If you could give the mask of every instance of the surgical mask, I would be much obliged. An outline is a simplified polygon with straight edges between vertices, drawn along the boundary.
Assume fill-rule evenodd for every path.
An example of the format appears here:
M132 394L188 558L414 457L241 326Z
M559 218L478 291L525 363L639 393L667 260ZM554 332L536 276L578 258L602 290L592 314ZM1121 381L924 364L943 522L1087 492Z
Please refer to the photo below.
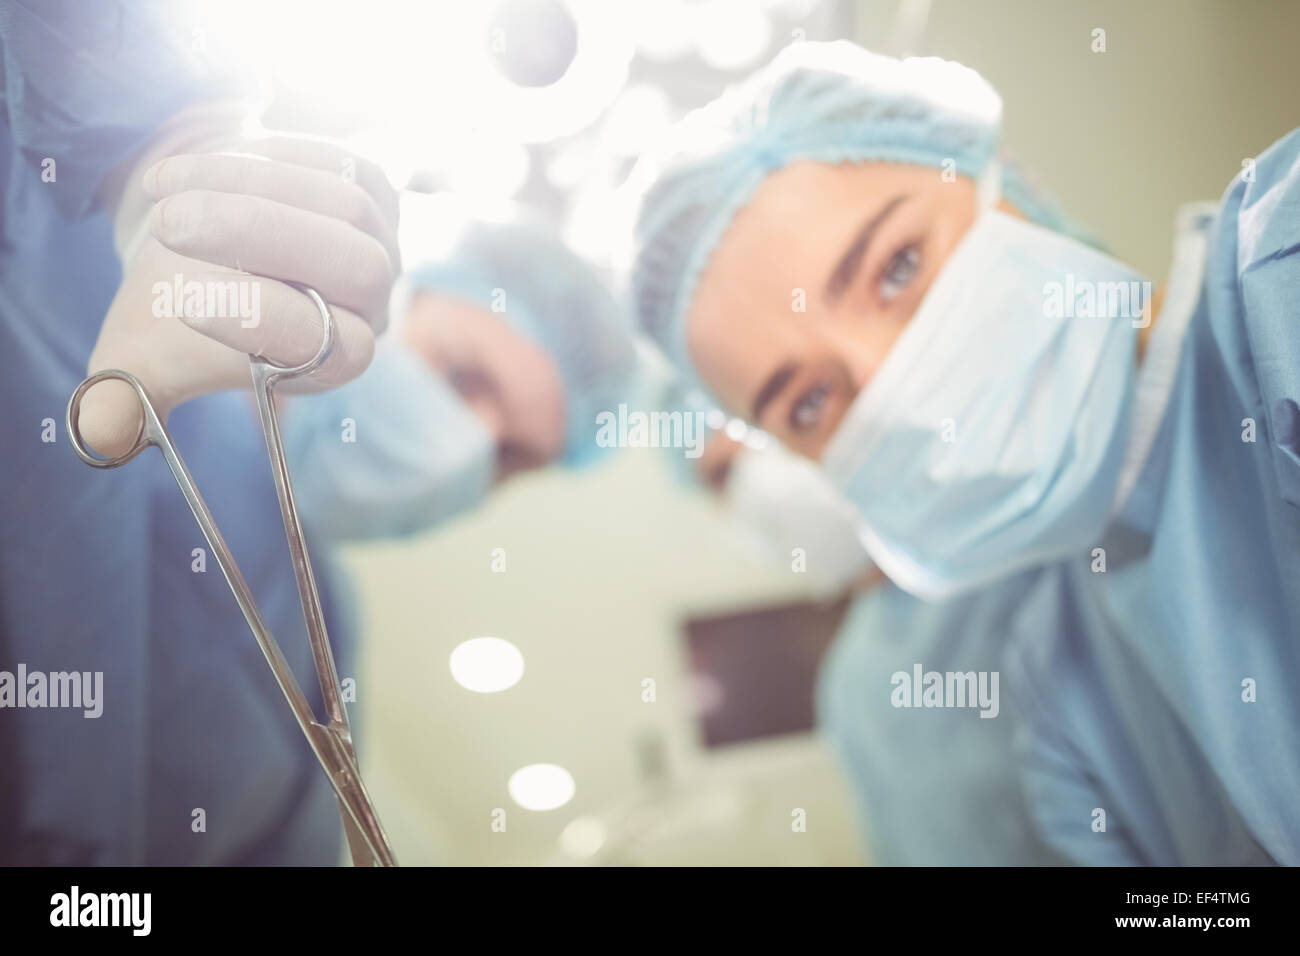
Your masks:
M1125 265L1079 242L992 209L985 209L955 248L890 353L848 411L821 459L825 470L863 516L862 541L882 571L903 588L934 601L993 582L1013 572L1077 552L1096 542L1109 520L1124 452L1134 388L1136 328L1143 324L1150 286Z
M491 434L455 391L420 358L390 337L379 344L372 365L354 382L322 394L294 398L285 414L284 440L299 508L308 526L338 540L408 535L427 528L473 507L486 496L495 475L495 441Z
M733 519L752 540L765 558L803 570L817 593L837 594L848 588L873 567L856 531L860 520L856 509L833 488L816 465L780 447L770 445L762 450L746 449L737 454L729 472L726 489L728 506Z

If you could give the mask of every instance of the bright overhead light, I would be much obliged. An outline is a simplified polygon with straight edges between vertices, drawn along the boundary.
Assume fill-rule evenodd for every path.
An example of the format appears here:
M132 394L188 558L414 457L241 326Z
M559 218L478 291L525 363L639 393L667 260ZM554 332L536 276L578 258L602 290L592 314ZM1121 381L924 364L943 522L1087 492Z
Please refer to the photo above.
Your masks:
M708 0L697 8L696 36L699 53L704 62L715 69L727 71L747 68L756 62L768 48L772 38L771 22L763 10L747 0Z
M561 833L559 839L561 850L572 859L590 859L598 853L608 840L608 830L604 822L594 816L583 816L575 819L568 824Z
M486 54L470 58L462 57L462 72L448 80L462 94L450 101L454 114L464 126L481 129L497 137L521 143L545 142L567 136L587 127L608 107L625 85L634 48L620 9L606 0L564 0L577 29L577 51L561 78L543 87L518 86L500 73ZM485 6L475 26L466 28L468 37L482 36L488 31ZM466 12L476 9L465 4Z
M193 33L215 57L227 49L268 76L283 120L333 123L402 183L414 171L437 166L451 188L491 196L509 196L519 189L529 174L525 144L560 139L592 125L625 86L634 47L618 5L601 0L563 0L562 6L576 28L576 53L559 79L544 86L520 86L503 74L491 49L494 5L369 0L360 14L353 0L197 0L203 17L194 21Z
M625 13L630 21L638 52L647 59L659 62L673 60L688 53L692 44L692 9L682 0L639 0L626 8Z
M493 637L479 637L462 642L451 653L449 661L452 676L463 688L480 693L490 693L502 691L518 683L524 673L524 659L518 648L509 641Z
M608 110L600 132L600 143L606 151L618 156L635 157L645 150L666 132L672 121L672 107L668 96L659 88L645 84L639 84L628 88L617 98Z
M562 767L552 764L533 764L517 770L508 780L508 791L512 799L524 809L543 811L555 809L567 803L573 798L576 788L572 775Z

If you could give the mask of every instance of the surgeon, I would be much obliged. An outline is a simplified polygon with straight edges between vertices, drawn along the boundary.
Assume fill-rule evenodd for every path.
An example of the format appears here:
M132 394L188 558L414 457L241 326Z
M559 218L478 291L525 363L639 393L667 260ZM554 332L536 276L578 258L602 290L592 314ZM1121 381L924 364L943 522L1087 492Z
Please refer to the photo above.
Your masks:
M600 460L608 450L597 443L597 415L630 399L637 384L637 363L630 326L605 281L562 241L517 212L504 221L466 219L439 256L421 259L403 276L394 295L392 330L379 344L372 366L356 381L327 393L291 400L285 414L285 440L299 502L308 525L334 540L403 536L426 530L477 505L494 487L517 473L553 464L579 469Z
M1300 332L1290 303L1300 282L1300 134L1290 134L1254 160L1185 244L1162 304L1145 277L1052 224L1017 192L997 158L1001 100L975 72L935 59L892 60L842 43L795 45L746 84L681 123L678 142L643 163L632 286L640 322L728 407L820 464L860 513L864 546L891 580L925 600L949 600L1031 575L1010 630L1004 689L1014 704L1021 784L1041 836L1067 859L1085 864L1300 863L1300 701L1287 690L1299 677L1294 635L1300 632Z
M717 432L700 458L700 477L718 489L735 519L766 545L766 554L788 566L792 548L802 548L815 594L853 596L853 602L819 669L815 700L818 726L833 748L850 785L869 861L882 866L973 865L1036 865L1060 862L1037 836L1018 783L1012 720L983 718L970 709L913 710L896 707L889 694L879 693L899 673L911 674L918 662L928 671L969 672L999 655L1026 584L1022 577L1003 587L938 603L924 602L885 580L868 558L858 536L856 513L813 464L774 443L760 450L748 447Z
M5 466L0 471L0 672L28 675L25 688L0 680L0 863L41 865L336 864L341 842L338 806L164 462L152 453L108 472L88 468L74 456L62 423L70 394L88 372L116 366L138 374L169 421L169 428L286 656L319 712L320 700L262 435L249 414L247 351L284 363L308 358L320 343L320 321L309 299L281 279L312 284L330 304L338 323L337 350L306 387L323 388L356 378L370 360L396 272L396 195L375 166L331 143L247 132L244 120L263 100L213 37L201 53L178 6L160 1L71 5L13 2L0 15L0 216L0 352ZM101 454L121 453L135 438L141 413L131 393L106 382L87 393L80 423L86 439ZM244 284L248 315L216 315L163 301L177 278ZM94 707L53 706L48 675L77 673L97 692ZM333 581L323 574L317 581L330 624L337 623ZM341 627L333 627L339 670L350 673L349 640Z

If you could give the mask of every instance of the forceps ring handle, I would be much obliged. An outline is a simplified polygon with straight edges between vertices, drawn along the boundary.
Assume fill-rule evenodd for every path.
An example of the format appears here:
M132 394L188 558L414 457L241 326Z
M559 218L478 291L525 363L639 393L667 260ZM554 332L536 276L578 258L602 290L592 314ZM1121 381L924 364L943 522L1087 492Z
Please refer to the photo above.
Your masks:
M106 369L91 375L82 381L73 392L67 408L66 426L74 451L82 461L93 467L104 469L116 468L126 464L152 444L162 447L160 440L165 434L162 423L158 417L142 383L131 373L117 369ZM131 447L121 455L114 457L102 457L93 453L86 444L80 431L79 422L81 404L86 392L95 385L108 380L119 380L128 384L136 391L142 413L141 423Z
M265 370L262 378L269 384L273 384L276 380L306 376L315 371L331 353L335 340L335 324L331 309L316 290L310 286L286 280L287 284L308 296L316 307L320 315L322 323L322 333L321 342L315 354L305 362L295 366L282 366L263 356L250 356L250 361L256 366L262 366Z

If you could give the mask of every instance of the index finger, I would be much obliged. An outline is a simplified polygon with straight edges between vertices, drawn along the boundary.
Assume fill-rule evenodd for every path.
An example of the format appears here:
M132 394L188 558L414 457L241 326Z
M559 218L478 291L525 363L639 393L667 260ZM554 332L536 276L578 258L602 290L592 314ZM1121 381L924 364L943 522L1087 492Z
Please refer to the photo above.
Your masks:
M157 200L190 190L206 190L259 196L345 221L370 234L382 243L394 263L400 262L395 224L389 221L368 191L324 170L266 158L262 155L212 154L178 154L159 161L145 176L146 194Z
M395 232L398 226L399 206L397 193L380 167L371 161L347 149L335 141L307 136L276 136L254 141L241 147L244 151L295 164L335 173L359 185L371 195L385 219ZM394 264L400 273L400 261Z

